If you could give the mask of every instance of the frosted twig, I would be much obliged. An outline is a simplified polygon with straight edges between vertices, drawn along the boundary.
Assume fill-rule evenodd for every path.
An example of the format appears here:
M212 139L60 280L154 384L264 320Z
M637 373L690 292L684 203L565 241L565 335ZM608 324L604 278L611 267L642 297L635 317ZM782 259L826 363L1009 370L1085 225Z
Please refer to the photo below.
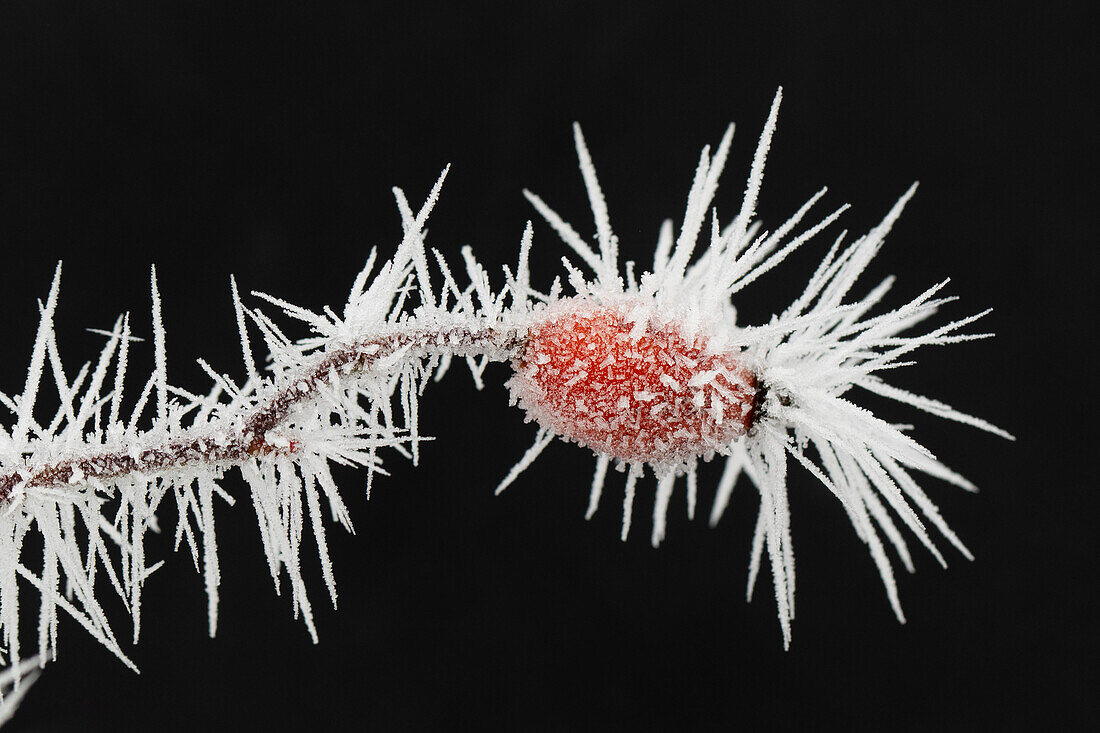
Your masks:
M713 204L734 131L728 127L714 154L702 148L677 235L669 218L661 225L650 272L623 261L591 154L578 124L573 140L594 223L596 248L537 195L523 191L535 209L579 259L543 293L531 284L530 257L537 228L526 222L514 271L505 266L502 288L467 246L456 268L425 243L425 226L448 169L444 169L418 212L400 188L394 188L403 237L389 260L372 250L339 315L329 306L315 312L274 296L253 294L310 330L296 341L269 315L243 304L233 277L230 288L244 367L243 382L199 360L214 386L197 394L170 383L167 341L156 271L150 271L153 365L126 414L122 405L134 325L128 313L118 317L99 356L71 374L63 368L54 328L61 272L59 264L44 303L21 394L0 397L14 417L12 428L0 432L0 651L11 666L0 674L0 723L25 691L32 662L23 655L21 585L38 590L37 659L53 658L60 617L67 614L129 667L100 599L105 587L119 596L130 615L135 642L141 625L141 588L161 563L148 564L143 538L158 527L160 506L174 499L180 520L173 536L204 575L210 635L217 629L220 571L214 501L237 502L221 484L225 471L236 467L246 484L273 586L286 595L314 641L318 633L300 562L309 529L332 605L338 597L323 515L351 530L351 518L329 469L332 464L364 466L368 494L385 448L419 462L419 405L428 385L465 360L479 389L489 362L508 362L510 398L538 428L534 443L502 478L497 493L519 479L555 439L581 444L597 457L585 518L598 510L611 466L624 473L621 540L628 540L640 480L651 472L657 482L649 539L655 547L667 538L669 509L682 476L689 520L697 513L700 461L725 460L709 516L711 526L720 520L742 475L755 487L760 500L745 589L749 599L766 558L769 565L783 647L790 645L795 611L795 569L788 469L789 458L840 503L877 569L894 615L904 621L896 580L881 535L909 572L915 567L903 530L910 532L944 566L931 527L967 558L973 557L917 479L923 474L972 491L973 484L946 466L905 428L878 418L855 401L864 391L1011 440L1011 433L936 400L891 386L885 379L923 347L952 345L988 336L963 330L989 311L925 326L955 298L943 295L946 280L891 308L884 305L896 282L888 276L860 297L849 297L917 188L911 185L868 234L845 244L846 232L836 236L804 288L765 325L738 324L734 298L840 219L846 204L815 222L809 218L825 187L770 233L754 218L782 97L775 94L734 218L723 225ZM48 367L61 405L44 415L38 401ZM260 335L270 357L259 370L249 330Z

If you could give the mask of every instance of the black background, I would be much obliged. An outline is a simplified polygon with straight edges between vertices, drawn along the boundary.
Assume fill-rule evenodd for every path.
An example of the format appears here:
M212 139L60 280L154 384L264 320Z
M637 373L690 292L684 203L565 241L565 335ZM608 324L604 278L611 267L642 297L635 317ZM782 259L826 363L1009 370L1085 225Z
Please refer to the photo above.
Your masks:
M69 620L62 621L60 657L30 693L10 730L493 729L655 728L1076 729L1096 716L1095 515L1083 502L1097 488L1092 453L1096 391L1085 379L1095 336L1095 143L1095 81L1085 76L1094 23L1085 3L1005 4L990 13L923 4L916 10L870 3L687 7L672 3L540 3L530 8L285 3L35 2L0 5L0 225L5 341L0 390L20 391L38 314L57 260L65 260L58 328L69 372L96 354L102 338L86 332L129 310L148 336L148 264L159 267L172 382L198 391L208 384L193 358L242 374L227 278L312 308L340 305L371 244L389 255L401 229L389 187L400 184L417 205L445 163L454 164L430 226L430 241L453 259L470 243L499 282L499 265L513 262L529 208L519 189L532 187L587 235L592 229L568 123L582 121L626 256L647 262L661 218L680 216L699 150L734 120L739 127L717 206L732 217L775 87L786 91L758 214L773 227L823 184L830 204L853 203L843 226L863 233L916 178L922 185L864 284L898 273L894 306L948 275L961 301L945 317L994 306L984 324L998 339L930 351L896 380L1015 431L1017 444L870 401L984 489L977 496L928 480L929 493L978 558L970 564L944 543L948 571L916 547L917 575L899 578L909 624L895 623L871 561L835 501L801 471L790 485L800 584L792 650L784 654L766 574L751 605L743 596L757 497L743 484L718 529L687 521L679 488L663 548L648 547L651 480L641 484L633 537L618 542L621 476L613 475L597 518L583 522L593 459L583 449L557 443L501 498L491 491L535 433L505 401L506 367L490 368L482 394L458 368L423 398L421 432L436 436L416 469L394 455L367 504L360 472L339 475L358 533L352 538L330 528L341 608L328 609L319 570L304 551L322 640L316 647L272 588L247 500L219 516L223 584L219 637L207 639L203 585L186 554L175 556L147 585L138 677L125 669ZM758 322L790 302L824 251L824 239L745 292L738 303L748 322ZM537 222L533 273L547 287L564 247ZM163 517L167 535L149 540L152 558L168 556L175 516ZM700 480L704 518L717 476L711 469Z

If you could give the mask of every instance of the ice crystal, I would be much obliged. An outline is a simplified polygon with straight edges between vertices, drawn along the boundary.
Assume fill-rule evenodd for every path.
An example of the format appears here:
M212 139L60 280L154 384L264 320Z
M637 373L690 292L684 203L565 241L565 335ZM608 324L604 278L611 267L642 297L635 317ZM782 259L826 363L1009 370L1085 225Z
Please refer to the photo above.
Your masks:
M27 691L37 678L39 672L38 668L39 661L37 657L33 657L16 665L0 671L0 725L5 724L15 712Z

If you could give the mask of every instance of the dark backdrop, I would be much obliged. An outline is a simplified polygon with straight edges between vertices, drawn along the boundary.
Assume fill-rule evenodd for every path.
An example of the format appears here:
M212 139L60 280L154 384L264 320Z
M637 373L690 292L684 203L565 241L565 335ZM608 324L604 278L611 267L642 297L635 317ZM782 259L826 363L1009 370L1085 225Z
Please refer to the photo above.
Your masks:
M767 574L752 605L743 597L757 498L743 483L719 529L685 521L682 488L673 500L668 540L659 551L647 546L652 482L640 484L634 535L618 542L621 476L613 475L598 518L583 522L593 459L577 447L556 443L502 498L491 491L535 433L506 402L504 366L490 369L483 394L459 368L424 396L421 431L434 436L416 470L394 455L367 504L360 472L339 475L358 533L352 538L330 529L341 603L333 612L306 549L322 642L316 647L272 590L249 506L224 511L219 519L223 582L219 637L207 639L203 585L186 555L173 558L148 585L138 677L122 667L69 620L63 621L60 657L29 695L11 730L447 729L706 728L995 729L1074 728L1095 715L1095 523L1081 500L1097 488L1091 461L1095 389L1082 376L1095 332L1094 144L1095 80L1086 79L1087 3L1008 4L988 13L927 5L903 10L867 3L695 8L676 3L539 3L528 9L368 4L109 2L35 2L0 5L0 213L5 341L0 390L20 391L41 299L59 258L66 263L57 328L70 370L92 356L116 313L129 310L148 335L148 266L159 267L173 382L198 390L208 383L193 358L241 374L227 278L310 307L339 306L372 244L389 254L401 230L389 187L400 184L418 204L445 163L454 164L431 225L431 242L452 258L468 243L493 270L513 261L530 210L519 189L538 190L586 235L592 231L568 124L582 121L626 255L647 261L662 217L680 215L700 147L717 142L730 119L740 125L718 206L731 217L775 87L786 91L759 212L773 227L823 184L831 203L853 202L844 224L858 234L874 224L914 178L923 184L865 282L898 273L896 304L949 275L957 316L989 306L996 340L929 351L897 380L1017 432L1017 444L903 410L885 411L984 490L973 496L929 480L928 491L978 558L970 564L948 548L949 570L915 547L918 574L899 578L909 624L896 624L869 557L834 499L798 470L790 486L800 582L793 647L784 654ZM788 304L826 248L823 240L745 292L739 306L755 322ZM544 225L536 224L534 276L548 286L564 248ZM174 517L166 516L167 536L149 542L154 557L168 555ZM701 513L706 517L716 475L701 479Z

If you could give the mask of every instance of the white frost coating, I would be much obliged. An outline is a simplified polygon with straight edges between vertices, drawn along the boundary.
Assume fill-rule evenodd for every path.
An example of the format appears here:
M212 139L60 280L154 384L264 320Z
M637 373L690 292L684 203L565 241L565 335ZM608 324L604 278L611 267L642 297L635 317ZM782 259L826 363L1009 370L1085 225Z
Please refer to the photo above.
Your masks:
M9 721L14 714L24 696L38 677L40 664L38 657L33 657L0 672L0 726Z
M613 239L606 203L598 181L594 165L588 150L579 124L574 123L573 128L576 147L582 173L595 220L600 251L600 260L604 270L598 275L607 282L615 281L618 272L617 257L617 248Z
M848 244L841 233L792 305L764 326L737 325L732 297L835 222L844 206L809 226L802 223L825 192L824 188L770 234L753 221L781 99L776 94L734 221L722 226L712 205L734 133L730 126L713 156L702 150L679 231L664 220L649 273L619 262L618 244L585 140L576 126L574 140L595 223L598 251L536 195L524 194L591 272L591 278L565 260L569 297L558 277L546 293L532 287L529 261L535 228L527 221L514 271L506 266L500 289L467 247L462 252L463 285L438 251L429 256L423 232L448 170L442 172L423 206L414 214L403 191L394 188L404 234L392 257L381 262L373 249L338 315L328 306L318 314L271 296L255 294L310 332L293 339L267 313L243 305L234 279L230 286L245 368L242 382L200 361L214 385L196 395L168 382L166 340L155 270L150 273L154 370L126 392L133 321L124 313L109 331L98 359L70 377L63 368L53 325L60 284L59 264L44 302L22 393L0 398L12 417L10 430L0 430L0 653L10 666L0 674L0 718L9 714L28 684L24 637L34 635L39 659L53 659L61 616L69 615L129 667L100 596L115 593L127 609L135 641L141 626L141 589L161 563L146 558L145 536L166 516L180 517L172 536L204 574L210 635L216 631L220 578L214 506L235 503L222 479L234 467L245 480L272 580L315 640L318 635L302 572L302 555L316 553L330 602L337 603L336 585L322 513L351 530L351 520L330 472L330 463L365 467L368 492L385 448L418 460L418 410L427 383L440 378L456 357L465 360L479 388L488 361L519 362L530 334L567 309L582 314L613 306L625 314L630 347L611 355L592 350L563 366L548 354L534 354L512 383L554 368L564 384L595 384L626 362L646 363L654 382L630 387L608 410L592 394L569 403L610 437L632 438L627 409L674 427L654 438L651 452L623 461L598 450L586 517L597 511L610 465L626 473L621 537L628 539L637 484L648 468L658 480L650 539L655 545L665 538L668 512L679 476L686 476L687 515L696 513L698 461L720 455L727 461L708 517L712 526L720 520L740 475L746 475L761 496L746 586L750 598L766 549L784 645L788 645L794 612L795 571L788 497L788 455L838 500L875 563L897 618L904 620L884 539L909 571L914 566L898 519L943 563L927 525L970 558L916 478L918 472L973 490L912 437L856 405L853 387L1009 439L1006 431L935 400L890 386L885 377L921 346L950 344L987 336L960 332L985 312L922 331L922 324L953 299L941 295L945 282L890 310L880 307L895 282L890 277L859 298L848 297L916 188L909 188L875 229ZM742 438L692 444L668 389L720 426L731 421L733 366L716 369L706 359L718 354L735 358L756 380L751 427ZM539 429L533 445L501 481L498 492L516 480L555 437L567 437L550 414L535 414ZM637 343L665 329L706 347L701 354L649 352ZM47 365L61 405L52 413L37 405ZM263 374L256 368L248 328L258 331L270 356ZM23 553L24 539L33 534L35 553ZM677 441L692 450L668 452Z
M590 520L594 515L597 509L606 477L607 469L611 460L607 455L597 454L597 464L594 474L590 494L589 504L585 514L585 519Z
M929 522L966 557L972 557L911 474L915 470L969 489L973 485L943 465L918 442L849 401L852 386L1009 439L1007 432L928 397L912 394L887 384L883 373L910 363L900 359L920 346L949 344L990 335L958 333L988 310L922 333L916 328L951 299L934 297L943 283L902 305L878 315L869 315L895 283L890 277L859 300L845 300L914 193L916 184L904 193L879 225L846 247L840 234L804 290L781 315L762 327L736 326L732 297L839 219L846 205L797 233L799 225L827 190L822 188L772 234L760 234L761 224L752 222L763 180L765 162L776 128L781 91L776 95L757 147L738 214L730 225L720 226L713 208L709 240L697 256L698 237L717 188L733 129L729 128L713 158L704 147L689 193L681 230L674 243L670 219L662 224L651 271L629 279L624 295L613 252L596 255L566 221L534 194L524 192L538 211L586 263L595 275L590 281L571 273L577 307L635 297L633 338L643 336L670 312L680 313L680 328L709 335L716 347L738 352L762 383L761 410L749 435L715 451L727 457L710 516L712 526L720 520L739 476L744 472L757 487L761 503L749 569L749 597L766 547L785 647L789 642L794 609L794 565L787 495L786 455L792 457L839 499L860 538L867 544L898 619L904 621L893 573L878 533L884 534L907 569L913 566L896 518L903 522L941 563L945 562L924 525ZM602 225L608 220L603 198L593 198L595 172L578 130L577 136L581 170L592 201L600 242L617 241ZM659 478L653 520L653 544L664 537L673 482L655 466ZM639 467L630 464L624 506L623 537L627 535ZM674 471L688 476L689 511L693 512L695 460L688 459ZM607 456L598 465L590 514L603 484ZM701 371L688 381L689 388L708 383L710 375ZM680 389L671 377L661 376L662 383ZM721 405L712 413L721 420Z
M165 330L155 269L150 272L154 369L126 398L132 321L126 314L116 321L94 366L69 377L63 370L52 325L60 287L60 264L43 307L22 394L0 399L14 417L12 431L0 430L0 652L15 680L25 671L21 629L35 605L26 590L37 590L37 654L52 659L61 615L69 615L131 668L99 598L105 589L123 600L137 641L141 622L141 590L160 563L146 560L145 535L157 527L163 504L174 500L179 521L173 534L176 548L185 547L204 576L211 636L216 631L220 577L214 511L219 499L234 503L221 483L228 467L238 466L248 486L275 591L288 588L291 607L315 640L317 634L302 572L302 552L316 552L331 603L338 597L321 513L327 513L350 531L351 521L329 471L330 462L366 467L369 483L380 466L379 448L394 448L415 458L420 438L416 427L419 395L446 356L482 357L471 365L477 377L488 359L509 360L517 337L509 317L527 298L506 305L504 294L490 293L487 277L471 256L466 274L483 285L470 293L420 286L421 306L405 301L411 285L427 278L423 229L446 170L415 217L403 210L404 237L394 256L376 268L373 254L355 283L340 318L329 308L320 315L270 296L260 296L309 328L312 335L292 341L268 315L242 305L234 279L230 285L246 370L242 384L199 360L215 384L209 393L197 395L168 383ZM241 431L262 406L276 404L283 396L290 401L271 428L256 434ZM271 355L269 372L261 378L253 361L247 321L258 329ZM61 404L54 413L35 415L47 364ZM374 362L338 361L315 377L311 370L346 352ZM531 292L526 262L521 259L515 290ZM37 533L42 549L25 558L22 540Z

